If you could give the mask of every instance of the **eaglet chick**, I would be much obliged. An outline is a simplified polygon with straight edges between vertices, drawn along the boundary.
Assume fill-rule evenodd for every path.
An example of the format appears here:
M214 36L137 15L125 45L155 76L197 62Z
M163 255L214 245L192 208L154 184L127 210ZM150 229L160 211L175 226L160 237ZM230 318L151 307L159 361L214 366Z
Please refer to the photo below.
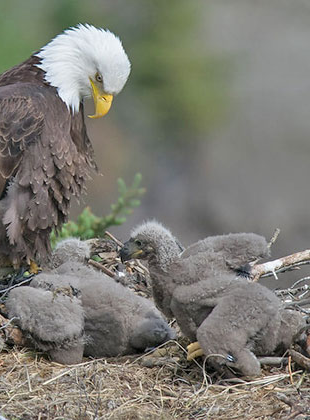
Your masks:
M28 286L22 286L12 290L6 302L9 318L14 320L14 322L23 332L24 337L27 339L27 344L47 353L51 359L57 362L65 364L71 364L78 363L82 360L84 348L84 312L80 300L76 297L65 291L53 292L42 289L38 289Z
M236 271L248 272L250 268L248 263L269 254L265 238L252 233L242 233L211 237L192 245L182 252L179 244L170 231L156 221L144 223L133 230L129 241L125 243L120 254L123 261L133 258L139 258L148 260L155 303L168 318L175 317L183 333L192 341L197 340L209 363L219 371L225 365L234 367L244 375L251 376L260 374L260 364L256 356L273 353L280 346L287 348L291 343L294 335L303 321L298 312L284 310L280 301L273 292L261 285L236 276Z
M82 360L82 355L96 357L108 357L136 353L161 344L174 337L174 333L150 300L136 295L121 284L116 283L113 279L86 266L77 260L82 258L79 246L79 256L70 260L49 272L44 272L36 276L32 281L29 287L19 287L10 293L7 302L10 318L15 315L18 324L23 331L31 335L38 348L48 352L53 360L63 363L76 363ZM71 337L65 329L75 323L74 310L78 307L82 309L82 323L79 336L83 336L83 350L78 361L74 356L70 361ZM63 348L63 337L59 338L58 328L62 328L66 343L66 353L63 359L53 357L53 350ZM60 260L59 255L66 250L72 257L72 249L68 250L70 243L67 239L63 245L58 246L57 257L54 261L54 267ZM76 297L66 297L66 301L60 306L60 299L64 299L58 291L71 290ZM42 330L45 334L43 339L35 339ZM76 241L72 240L72 246L76 246ZM43 296L47 296L43 301L39 300ZM44 340L44 346L40 345ZM62 327L59 320L63 322Z

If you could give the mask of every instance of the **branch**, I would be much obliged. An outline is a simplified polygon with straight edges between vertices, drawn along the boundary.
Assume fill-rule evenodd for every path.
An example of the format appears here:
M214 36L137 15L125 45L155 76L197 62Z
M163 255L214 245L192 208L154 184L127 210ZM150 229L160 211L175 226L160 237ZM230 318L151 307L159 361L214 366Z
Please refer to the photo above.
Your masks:
M304 403L303 404L302 399L299 399L299 401L292 397L291 399L286 395L282 393L278 392L275 395L280 401L289 406L291 410L289 414L285 419L286 420L292 420L298 418L296 417L304 419L308 418L307 414L309 413L308 407L306 407ZM298 417L301 413L302 417ZM301 404L298 402L301 401ZM306 416L303 415L305 414Z
M290 349L289 352L292 358L298 365L307 370L310 371L310 359L306 357L300 353L292 349Z
M258 281L260 277L264 276L265 277L272 275L278 280L277 273L285 271L291 270L301 265L310 264L310 250L303 250L305 251L298 252L278 259L261 264L255 264L252 268L251 273L251 277L254 282Z
M8 319L1 315L0 316L0 324L1 334L3 335L5 343L13 344L18 346L22 346L25 345L26 341L21 331L18 327L11 325L13 319L11 320Z
M107 268L102 264L96 261L89 259L87 263L99 269L109 276L109 277L114 278L115 278L115 274L110 270Z
M258 358L259 362L263 365L272 366L278 366L287 365L288 363L288 358L286 357L281 357L270 356L266 357L262 357Z
M124 245L124 244L109 232L107 231L105 231L105 235L107 236L113 241L120 247L123 247Z
M271 246L275 243L280 233L280 229L278 228L274 231L273 235L270 240L267 246L267 247L270 251Z

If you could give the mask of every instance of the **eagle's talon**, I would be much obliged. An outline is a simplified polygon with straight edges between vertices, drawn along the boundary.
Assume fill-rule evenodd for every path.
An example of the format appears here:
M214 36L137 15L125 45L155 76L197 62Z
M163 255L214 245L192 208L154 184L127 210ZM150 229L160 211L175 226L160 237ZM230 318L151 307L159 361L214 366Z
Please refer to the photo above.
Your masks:
M38 266L35 261L31 260L29 264L29 270L28 270L31 276L33 274L37 274L41 271L42 271L41 267Z
M196 358L204 355L204 352L201 347L198 341L192 343L187 346L187 352L188 350L187 359L189 361L191 361Z

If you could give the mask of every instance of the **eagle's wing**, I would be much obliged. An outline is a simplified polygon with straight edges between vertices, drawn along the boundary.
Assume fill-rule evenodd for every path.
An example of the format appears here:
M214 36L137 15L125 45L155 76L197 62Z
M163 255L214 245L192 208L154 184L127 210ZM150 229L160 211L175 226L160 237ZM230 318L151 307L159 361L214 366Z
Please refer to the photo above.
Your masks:
M16 260L21 255L34 259L38 254L42 257L48 255L50 249L49 236L52 228L57 226L63 222L68 213L68 200L65 195L78 189L72 181L75 170L72 164L74 153L70 155L75 146L66 140L70 139L70 118L66 117L66 107L55 95L51 88L39 87L32 84L17 84L0 87L0 182L6 194L0 210L0 238L8 238L10 246L3 240L2 252L10 252L10 256L17 255ZM58 170L58 180L54 179ZM62 170L65 166L69 170ZM9 248L14 244L14 249Z
M17 96L6 96L2 97L0 96L0 196L5 186L6 180L15 174L18 167L23 157L23 153L29 144L37 142L41 135L44 121L43 113L37 110L34 105L31 97Z
M87 136L81 111L73 117L63 101L59 97L55 89L49 86L39 86L29 83L20 83L12 85L0 87L0 187L5 190L5 196L0 207L0 255L1 253L1 238L7 238L10 245L14 245L14 250L7 245L3 252L17 253L16 259L23 255L30 259L46 257L50 251L49 235L53 228L59 228L67 219L72 195L78 197L85 187L85 180L90 178L92 170L96 168L93 159L93 152Z

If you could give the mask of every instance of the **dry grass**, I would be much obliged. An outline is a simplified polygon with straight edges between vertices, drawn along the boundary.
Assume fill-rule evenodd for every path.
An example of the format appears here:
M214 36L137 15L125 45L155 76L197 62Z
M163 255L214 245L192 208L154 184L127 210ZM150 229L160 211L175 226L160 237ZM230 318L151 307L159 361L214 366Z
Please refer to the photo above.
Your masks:
M16 349L0 353L0 413L10 420L39 420L76 419L83 420L116 419L124 420L183 419L292 419L310 419L310 375L292 365L293 371L291 375L285 368L265 370L263 376L249 382L231 383L218 381L214 384L200 364L187 362L184 348L173 342L165 345L165 355L155 359L152 355L93 360L85 359L85 362L74 366L65 366L49 362L39 355L24 349L20 351ZM279 399L288 399L293 408ZM149 368L144 365L154 366Z

